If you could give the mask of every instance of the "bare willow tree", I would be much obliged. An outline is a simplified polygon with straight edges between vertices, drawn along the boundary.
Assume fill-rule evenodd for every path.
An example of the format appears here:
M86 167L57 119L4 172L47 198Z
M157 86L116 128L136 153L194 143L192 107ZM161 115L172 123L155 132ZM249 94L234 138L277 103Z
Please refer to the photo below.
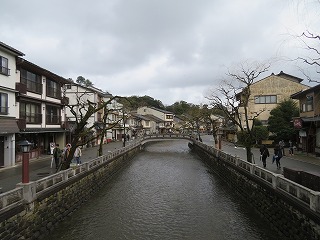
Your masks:
M202 115L205 122L209 125L211 129L211 133L213 137L215 146L216 148L220 148L219 143L219 130L221 129L223 122L224 116L223 118L224 113L220 110L216 108L212 108L210 109L209 110L208 105L204 105L202 109Z
M59 170L63 170L69 168L73 158L74 153L77 147L85 145L99 138L103 143L103 138L107 130L113 127L116 123L106 126L106 119L109 112L107 106L113 101L122 97L116 96L112 97L108 100L100 103L94 103L88 99L88 93L85 92L81 94L76 94L77 99L76 104L70 105L66 105L69 109L75 120L72 133L71 146L70 152L67 158L62 163ZM95 133L94 129L97 127L96 123L89 124L89 120L93 115L102 110L104 110L103 121L102 125L103 127L99 134L92 134ZM99 155L103 151L99 150ZM121 122L121 119L117 120Z
M296 13L300 20L305 22L306 30L299 35L294 33L295 40L300 41L298 46L302 48L302 51L297 52L298 56L293 60L298 60L300 70L309 82L320 83L320 41L319 22L320 0L293 0L292 3L297 12Z
M268 71L270 67L270 63L261 63L257 61L246 61L239 64L231 70L229 69L227 73L227 78L221 82L221 85L214 89L210 90L206 97L209 100L212 107L221 110L224 114L224 116L236 126L238 130L237 135L239 139L246 149L247 161L252 163L252 148L254 144L254 135L252 130L255 120L264 110L253 112L249 107L249 103L253 99L251 95L251 87L260 76L262 74Z
M300 35L299 38L303 43L303 44L306 49L308 54L307 55L298 57L298 61L299 60L306 64L310 66L310 68L306 69L305 67L299 69L301 70L301 71L308 80L310 82L320 83L320 76L319 78L320 70L320 35L318 34L313 33L307 30ZM315 75L311 74L308 70L309 69L313 72L313 70L316 74Z

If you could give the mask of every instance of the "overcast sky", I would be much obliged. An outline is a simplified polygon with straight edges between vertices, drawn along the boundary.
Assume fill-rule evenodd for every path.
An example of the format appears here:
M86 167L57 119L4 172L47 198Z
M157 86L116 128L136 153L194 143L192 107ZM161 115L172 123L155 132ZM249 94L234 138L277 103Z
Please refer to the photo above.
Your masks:
M269 71L265 76L282 71L303 78L297 67L297 62L287 60L297 58L302 50L298 40L294 36L301 34L304 30L308 29L319 34L320 24L320 14L319 2L313 0L307 1L279 0L120 0L1 0L0 9L0 40L24 53L25 59L62 77L75 79L80 75L92 81L95 86L114 95L127 96L135 95L140 96L148 95L168 105L181 100L194 104L205 103L204 95L206 90L217 85L231 66L247 59L263 61L273 58L273 63ZM302 82L309 85L307 81Z

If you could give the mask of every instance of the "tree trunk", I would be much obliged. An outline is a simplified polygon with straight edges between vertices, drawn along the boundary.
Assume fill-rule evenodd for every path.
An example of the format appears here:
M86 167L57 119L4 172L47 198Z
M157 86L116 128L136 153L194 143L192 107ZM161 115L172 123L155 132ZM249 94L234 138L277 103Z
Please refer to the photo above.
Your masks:
M251 147L246 147L246 151L247 159L248 162L252 163L253 155L251 149Z

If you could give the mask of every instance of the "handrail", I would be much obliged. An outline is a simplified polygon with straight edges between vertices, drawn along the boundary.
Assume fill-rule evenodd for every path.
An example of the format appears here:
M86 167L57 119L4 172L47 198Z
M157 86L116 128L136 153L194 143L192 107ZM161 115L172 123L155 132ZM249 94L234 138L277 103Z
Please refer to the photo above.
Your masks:
M246 161L238 157L213 148L212 146L208 146L200 142L196 141L195 144L208 152L210 152L221 160L225 161L231 164L235 167L243 170L255 177L259 178L267 184L274 188L293 198L297 201L307 206L312 210L316 212L320 212L320 192L314 191L301 185L286 178L283 175L274 173L270 171L260 167L255 164Z
M277 174L241 159L237 156L234 156L214 148L196 140L188 135L182 134L155 134L153 135L147 135L134 141L122 148L118 149L79 165L75 165L70 168L30 183L29 189L34 192L35 196L38 196L44 192L54 187L67 181L75 176L99 167L103 164L107 164L120 155L125 153L141 145L143 141L150 139L165 138L185 139L192 140L197 145L212 155L218 157L219 159L227 162L235 167L243 170L255 177L260 179L268 185L286 194L307 206L314 211L320 212L320 192L316 192L290 180L285 178L281 175ZM22 188L20 184L16 189L0 194L0 213L19 204L25 200L29 200L30 196L24 196L23 186Z
M0 212L2 212L21 204L24 199L23 196L23 188L21 187L19 187L1 194L0 195Z

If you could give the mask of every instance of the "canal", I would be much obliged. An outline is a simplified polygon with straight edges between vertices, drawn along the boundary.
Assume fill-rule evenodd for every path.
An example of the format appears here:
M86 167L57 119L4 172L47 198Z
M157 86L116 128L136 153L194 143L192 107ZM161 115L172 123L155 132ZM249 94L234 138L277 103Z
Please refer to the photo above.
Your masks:
M210 171L209 167L202 162L197 155L190 152L186 141L169 141L153 143L146 146L145 150L138 155L97 194L83 205L63 222L47 239L80 239L84 240L115 239L126 239L130 240L141 239L163 240L186 239L192 239L233 240L237 239L256 240L262 240L281 239L265 220L261 218L237 196L231 188Z

